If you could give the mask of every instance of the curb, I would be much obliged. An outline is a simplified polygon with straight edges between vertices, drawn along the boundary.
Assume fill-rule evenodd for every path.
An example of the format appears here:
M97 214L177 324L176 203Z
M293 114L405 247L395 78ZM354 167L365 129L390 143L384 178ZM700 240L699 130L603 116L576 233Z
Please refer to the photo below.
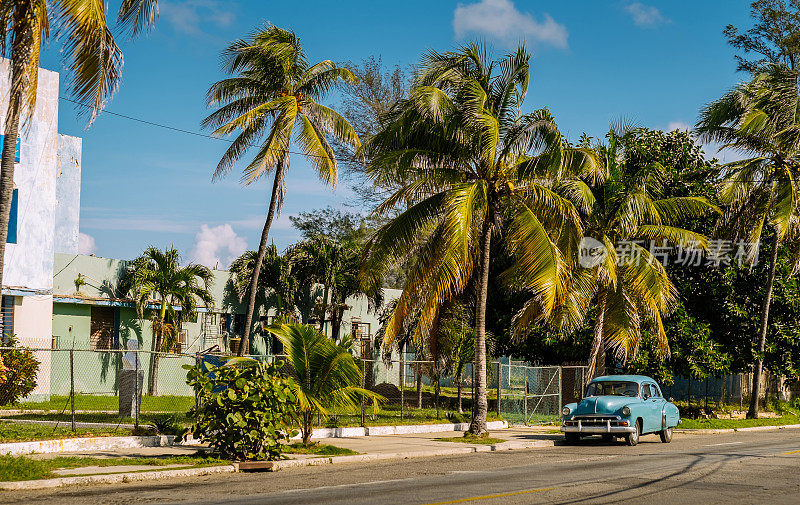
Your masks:
M190 477L222 473L232 473L236 471L233 465L156 471L137 472L113 474L67 477L29 481L7 482L0 482L0 490L12 491L17 490L28 490L52 488L70 485L120 483L170 478Z
M800 424L794 424L792 425L777 425L759 426L739 428L719 429L685 429L675 430L676 433L687 434L720 434L741 432L765 431L787 429L800 429Z
M470 423L436 423L434 424L412 425L395 425L364 427L318 428L313 430L311 438L316 439L356 437L377 436L406 434L452 432L465 431L469 429ZM507 421L493 421L487 423L487 430L507 429L508 425ZM302 436L298 434L291 440L300 440Z
M415 451L392 453L385 453L344 456L282 460L273 462L271 471L276 471L284 469L333 464L360 463L387 460L471 454L482 452L495 452L550 447L555 445L553 440L530 441L489 445L480 445L468 447L445 448L429 451Z
M174 435L156 435L154 436L95 437L63 439L36 441L4 443L0 444L0 454L19 455L34 453L49 453L86 451L169 446L174 445Z

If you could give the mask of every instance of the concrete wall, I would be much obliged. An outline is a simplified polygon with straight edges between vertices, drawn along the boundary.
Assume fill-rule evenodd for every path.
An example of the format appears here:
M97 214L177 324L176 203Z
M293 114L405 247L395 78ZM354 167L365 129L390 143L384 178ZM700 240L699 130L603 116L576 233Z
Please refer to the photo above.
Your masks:
M78 254L79 219L80 213L81 167L82 143L81 138L64 135L58 135L57 163L54 249L56 253Z

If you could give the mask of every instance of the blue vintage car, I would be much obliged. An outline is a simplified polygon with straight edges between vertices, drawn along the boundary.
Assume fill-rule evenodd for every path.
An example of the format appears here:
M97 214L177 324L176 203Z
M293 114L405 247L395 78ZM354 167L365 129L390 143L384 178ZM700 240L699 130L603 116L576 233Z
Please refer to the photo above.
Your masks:
M567 443L575 443L583 436L600 435L607 440L612 440L617 437L624 437L628 445L633 446L637 444L641 435L651 433L659 435L662 442L669 443L673 435L673 428L680 423L679 410L674 404L664 398L656 381L649 377L637 375L612 375L597 377L589 383L585 396L579 403L570 403L563 407L561 432L564 432Z

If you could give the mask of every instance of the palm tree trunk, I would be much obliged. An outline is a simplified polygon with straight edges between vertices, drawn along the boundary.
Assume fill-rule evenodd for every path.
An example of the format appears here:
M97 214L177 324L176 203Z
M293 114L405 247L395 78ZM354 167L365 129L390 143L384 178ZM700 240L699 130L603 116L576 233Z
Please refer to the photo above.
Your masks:
M325 324L327 313L328 306L329 288L329 284L327 281L324 287L323 296L323 300L321 308L320 319L320 331L325 332Z
M159 371L159 360L163 345L163 335L166 312L166 302L162 301L162 303L159 314L159 318L156 322L157 326L154 335L152 362L150 380L148 390L148 395L153 396L157 396L157 383Z
M241 340L237 354L241 356L245 354L249 351L249 344L250 334L258 291L258 281L266 250L268 237L271 226L273 220L283 184L285 164L282 157L278 162L276 169L270 201L267 216L260 240L258 252L249 288L249 298L244 327L242 333Z
M421 365L417 365L417 376L416 381L417 395L418 399L417 406L418 409L422 409L423 405L422 384L422 370Z
M598 360L605 357L603 352L601 353L603 341L603 331L606 294L605 290L601 288L598 297L598 303L597 318L595 324L593 340L588 363L587 376L588 380L594 379L597 367ZM604 362L600 368L602 374L604 371Z
M770 308L776 269L779 241L779 237L776 230L772 245L773 249L770 259L769 273L767 289L762 309L759 348L758 355L753 374L750 404L747 416L749 418L757 418L759 411L760 383L760 379L763 367L763 358L765 350L766 338L768 328L769 312Z
M486 343L485 320L488 289L490 258L490 251L493 215L491 203L483 224L480 263L476 309L475 368L475 382L474 387L476 402L474 410L474 417L468 431L474 435L482 435L487 433L487 420L488 410L486 364Z
M456 377L457 387L457 393L458 413L463 415L462 394L462 380L461 376L463 371L459 369Z
M31 57L31 46L28 42L31 32L29 23L24 20L28 16L26 8L15 8L17 26L26 27L16 31L13 42L10 68L11 76L9 103L6 115L4 130L4 138L0 163L0 288L3 284L4 260L14 183L16 144L19 133L19 128L24 96L30 84L26 69L27 64Z
M313 426L312 428L313 418L313 412L309 411L303 413L303 421L302 438L302 442L304 446L308 446L310 442L311 436L313 432Z

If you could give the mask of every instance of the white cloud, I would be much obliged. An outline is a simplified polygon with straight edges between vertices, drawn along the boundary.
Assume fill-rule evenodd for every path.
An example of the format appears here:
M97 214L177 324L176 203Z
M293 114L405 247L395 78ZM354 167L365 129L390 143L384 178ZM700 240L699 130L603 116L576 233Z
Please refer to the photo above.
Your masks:
M160 12L169 24L177 31L196 36L203 35L202 25L209 22L219 28L227 27L233 24L236 16L230 11L230 2L221 2L217 0L186 0L182 2L164 2L164 6L160 6Z
M567 48L568 31L565 26L556 22L550 15L544 14L541 22L536 20L530 13L519 12L511 0L483 0L472 4L458 4L454 12L453 25L456 37L460 38L469 33L478 33L497 40L509 46L521 39L549 44L559 48Z
M658 24L668 22L669 20L663 16L659 9L654 6L646 5L640 2L633 2L624 7L626 11L630 14L635 24L640 27L652 27Z
M231 262L247 250L247 244L245 239L237 235L230 224L225 224L213 227L203 224L200 230L196 235L194 246L190 254L191 261L213 268L227 269Z
M673 131L678 130L683 131L687 131L691 130L691 126L682 121L673 121L668 123L667 131Z
M90 235L81 232L78 236L78 254L87 255L94 254L96 251L96 246L95 239Z

